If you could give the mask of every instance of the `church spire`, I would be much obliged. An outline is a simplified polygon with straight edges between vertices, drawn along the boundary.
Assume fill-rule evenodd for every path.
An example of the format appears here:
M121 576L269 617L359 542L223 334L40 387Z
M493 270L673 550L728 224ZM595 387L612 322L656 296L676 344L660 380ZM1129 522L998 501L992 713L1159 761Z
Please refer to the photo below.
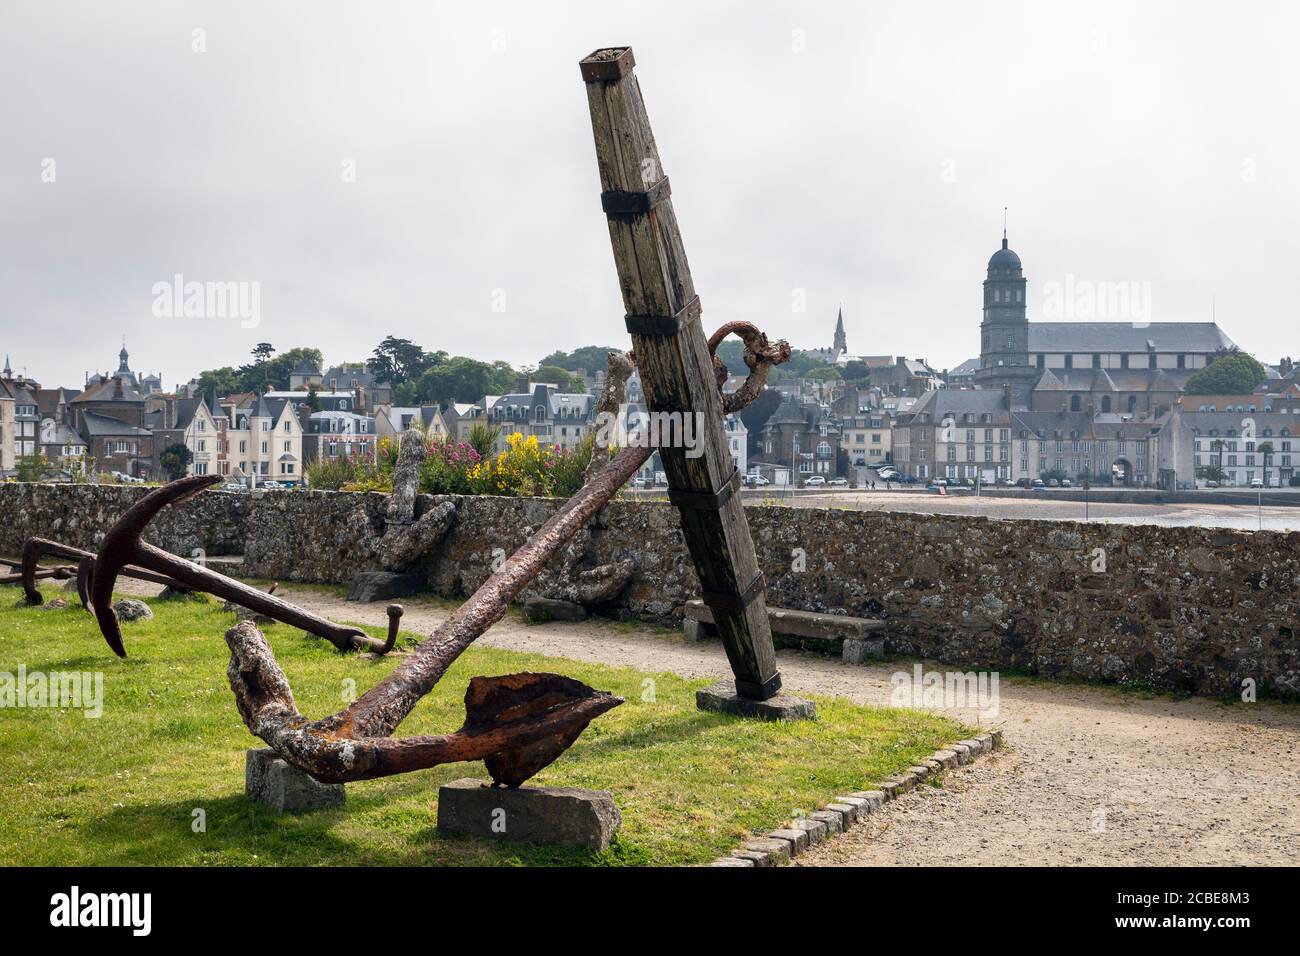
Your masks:
M847 349L846 338L842 314L842 305L839 309L833 343L833 350L838 354L846 353Z

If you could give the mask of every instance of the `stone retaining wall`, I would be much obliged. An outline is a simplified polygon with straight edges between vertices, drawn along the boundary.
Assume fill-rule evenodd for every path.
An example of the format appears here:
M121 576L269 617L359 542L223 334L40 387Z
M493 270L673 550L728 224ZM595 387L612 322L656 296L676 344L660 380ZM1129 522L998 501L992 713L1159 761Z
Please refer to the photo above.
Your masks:
M886 649L893 653L929 657L971 669L1022 669L1048 676L1139 682L1200 693L1240 694L1247 678L1262 692L1299 693L1300 533L1031 521L780 507L748 507L749 519L774 606L886 618ZM212 492L163 512L150 528L150 540L183 556L200 546L210 555L244 553L246 574L273 579L343 583L356 571L378 567L346 534L345 519L360 503L378 523L385 500L382 495L292 491L251 494ZM571 572L622 558L634 559L638 570L621 598L604 610L666 622L678 620L681 605L699 592L674 509L666 504L617 502L604 509L569 560ZM451 532L425 564L432 592L449 597L464 597L559 506L558 500L463 497ZM0 486L0 554L15 555L27 535L38 534L89 547L143 488L8 484ZM421 498L421 512L441 499Z

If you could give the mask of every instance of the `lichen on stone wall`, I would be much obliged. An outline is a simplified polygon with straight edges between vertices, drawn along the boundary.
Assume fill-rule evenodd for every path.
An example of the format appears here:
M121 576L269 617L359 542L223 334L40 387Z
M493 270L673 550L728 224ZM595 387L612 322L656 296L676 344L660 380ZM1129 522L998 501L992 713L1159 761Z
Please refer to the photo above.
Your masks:
M772 507L746 508L771 605L887 619L887 648L894 653L927 657L974 669L1022 669L1048 676L1133 682L1200 693L1239 695L1247 679L1261 691L1300 693L1300 533L1242 532L1220 529L998 520L899 513ZM200 546L209 555L244 554L244 574L277 580L345 583L356 571L381 569L377 555L357 551L347 521L358 507L381 528L388 497L372 493L276 491L252 494L211 492L162 513L148 531L148 540L184 557ZM614 501L584 531L579 548L556 557L537 586L563 588L566 579L600 567L630 574L627 580L597 580L606 609L643 619L673 622L685 601L698 596L698 584L674 508L666 504ZM434 594L457 599L469 595L563 503L552 499L420 496L417 516L454 500L457 518L433 552L416 562ZM36 534L90 548L144 488L10 484L0 486L0 554L15 556L26 537Z

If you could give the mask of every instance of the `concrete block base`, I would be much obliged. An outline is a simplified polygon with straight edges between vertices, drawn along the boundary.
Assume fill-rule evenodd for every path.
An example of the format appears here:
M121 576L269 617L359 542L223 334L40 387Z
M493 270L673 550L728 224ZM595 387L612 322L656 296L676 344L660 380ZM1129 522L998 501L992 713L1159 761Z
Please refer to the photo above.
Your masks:
M287 763L272 750L268 748L248 750L246 756L246 796L268 805L280 813L301 813L325 808L343 806L345 802L345 790L343 784L325 784Z
M697 708L742 716L774 720L811 720L816 718L815 706L811 701L781 693L762 701L742 697L736 693L733 681L723 681L697 691Z
M489 840L585 847L594 851L605 850L621 825L621 815L608 791L596 791L573 787L521 788L512 789L492 786L486 781L466 777L439 788L437 827L440 832Z

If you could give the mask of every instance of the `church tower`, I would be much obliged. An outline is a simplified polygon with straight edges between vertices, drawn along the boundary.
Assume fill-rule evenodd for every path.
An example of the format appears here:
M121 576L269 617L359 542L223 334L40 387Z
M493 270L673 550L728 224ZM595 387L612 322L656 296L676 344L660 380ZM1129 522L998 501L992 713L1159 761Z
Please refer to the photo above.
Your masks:
M1009 248L1005 228L1001 248L990 258L984 283L981 333L980 366L975 375L976 384L983 388L1011 386L1012 408L1027 408L1031 390L1037 378L1037 370L1030 362L1028 350L1029 331L1026 307L1027 284L1019 256Z
M841 307L839 310L833 343L833 350L837 357L847 352L846 338Z

